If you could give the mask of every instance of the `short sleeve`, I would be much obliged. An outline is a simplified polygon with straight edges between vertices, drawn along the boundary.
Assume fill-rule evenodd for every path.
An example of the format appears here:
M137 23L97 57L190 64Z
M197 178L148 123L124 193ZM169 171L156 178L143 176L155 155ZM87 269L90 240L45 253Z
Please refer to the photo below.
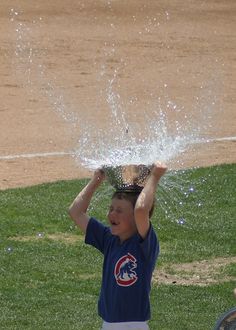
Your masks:
M147 260L152 260L157 258L159 253L159 242L156 234L153 228L152 224L150 224L150 227L147 235L144 240L141 241L140 245L144 255Z
M104 251L106 240L111 234L109 228L104 225L100 222L94 218L90 218L87 228L85 238L85 243L91 245L99 250L100 252L104 253Z

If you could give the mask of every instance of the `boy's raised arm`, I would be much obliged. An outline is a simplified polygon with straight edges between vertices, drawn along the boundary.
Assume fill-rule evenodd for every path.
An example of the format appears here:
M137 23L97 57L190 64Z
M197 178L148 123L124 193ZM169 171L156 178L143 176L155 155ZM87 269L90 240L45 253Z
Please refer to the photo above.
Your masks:
M165 173L167 169L166 165L156 161L153 165L150 176L149 176L145 185L137 200L134 211L136 225L139 233L142 238L145 238L148 232L150 224L149 215L149 211L151 210L154 200L157 186L160 179Z
M93 195L96 190L100 185L104 179L105 177L104 173L100 170L96 170L93 177L89 182L78 195L75 199L71 205L69 209L69 214L71 218L72 218L76 225L78 225L83 232L86 233L87 226L89 221L89 217L86 213L90 203Z

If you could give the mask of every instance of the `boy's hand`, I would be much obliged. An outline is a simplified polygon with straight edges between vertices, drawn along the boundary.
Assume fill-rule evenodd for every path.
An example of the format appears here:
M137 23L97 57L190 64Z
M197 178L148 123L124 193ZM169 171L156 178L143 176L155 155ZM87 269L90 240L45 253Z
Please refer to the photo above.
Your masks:
M95 170L94 174L94 178L97 182L101 183L103 182L105 178L105 174L103 170L99 168L100 169Z
M151 174L155 176L157 178L155 179L160 179L165 173L167 170L167 166L165 164L158 161L154 163L152 167Z

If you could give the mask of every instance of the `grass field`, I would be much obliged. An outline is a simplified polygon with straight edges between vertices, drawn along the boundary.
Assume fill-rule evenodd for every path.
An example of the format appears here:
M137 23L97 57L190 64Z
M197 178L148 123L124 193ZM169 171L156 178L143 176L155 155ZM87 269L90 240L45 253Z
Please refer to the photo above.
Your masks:
M102 322L97 315L97 300L99 293L101 277L102 256L92 248L84 244L82 234L72 223L67 214L68 206L88 180L73 180L25 188L0 191L0 329L72 329L87 330L98 329ZM184 285L162 281L154 281L151 295L152 311L151 330L202 330L213 329L218 317L236 304L232 293L236 283L236 263L229 260L236 256L236 223L235 182L236 164L191 170L172 174L172 181L185 182L185 189L191 184L192 190L187 194L172 188L170 183L168 191L160 187L157 197L157 206L152 220L159 237L161 248L157 269L164 269L172 275L176 271L172 266L208 259L214 263L214 259L222 257L230 261L216 273L213 266L210 276L214 281L207 285L191 282L191 276L194 276L194 267L190 273L190 284ZM99 219L106 219L106 210L109 204L109 187L105 183L100 189L90 212ZM179 270L177 275L185 277L187 272ZM177 221L184 216L182 224ZM183 204L181 196L186 196ZM168 210L166 214L165 205Z

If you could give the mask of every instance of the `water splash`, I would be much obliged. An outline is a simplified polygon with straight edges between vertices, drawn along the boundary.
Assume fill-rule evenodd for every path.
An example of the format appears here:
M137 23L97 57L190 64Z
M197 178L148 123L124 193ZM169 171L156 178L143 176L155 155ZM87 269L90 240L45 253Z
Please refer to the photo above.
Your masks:
M173 159L181 153L187 150L189 146L200 141L199 134L199 127L189 121L181 125L177 119L170 129L167 116L162 107L160 99L157 100L156 108L147 114L148 109L144 110L143 115L144 120L141 122L129 122L125 108L121 103L121 98L119 94L115 92L113 87L114 79L108 81L107 96L107 102L110 109L110 115L106 129L99 129L96 123L96 130L94 133L94 123L87 124L85 129L81 131L81 135L75 155L77 162L90 169L95 169L107 165L111 166L131 164L144 164L149 165L157 160L167 162ZM168 107L171 104L174 109L179 110L176 104L172 101L168 101Z
M27 90L44 95L50 103L55 112L67 122L70 127L76 128L76 134L79 134L78 139L78 143L74 151L74 158L79 165L92 170L99 167L106 165L145 164L149 165L158 159L159 160L167 163L188 149L191 145L201 142L200 135L202 128L202 122L207 122L204 120L198 123L185 115L185 120L180 122L178 118L185 111L173 101L167 98L162 99L157 94L156 104L152 105L152 109L148 104L142 112L142 121L138 120L134 117L132 121L128 118L127 107L123 104L122 99L116 88L120 67L115 68L112 78L107 79L104 96L109 110L106 126L100 127L97 119L89 122L73 111L66 101L65 96L60 88L56 87L57 78L49 79L45 65L36 61L37 53L36 46L33 42L33 25L42 24L42 17L37 21L33 21L31 29L25 22L20 20L20 11L12 8L10 12L10 20L15 23L16 41L16 48L15 52L16 60L15 67L19 72L19 76L23 76L23 82ZM171 112L177 114L177 118L171 126L166 112ZM106 81L106 77L105 73L106 65L101 66L100 78ZM122 59L120 64L125 66L125 61ZM112 43L112 50L116 46ZM207 113L205 107L203 113ZM100 95L104 94L101 90ZM110 53L106 56L112 56Z
M148 104L142 112L142 122L134 116L132 120L129 118L127 109L120 95L116 89L119 69L115 69L112 78L106 79L105 64L101 66L100 79L106 81L105 98L108 109L107 122L101 128L98 121L87 121L79 116L69 108L62 91L56 87L56 80L49 79L44 64L35 61L37 53L32 40L32 31L26 23L18 21L20 11L12 9L10 13L10 20L15 23L16 43L15 55L16 59L15 67L23 78L23 82L31 92L39 92L46 96L54 111L59 115L71 126L75 128L78 135L78 142L74 152L74 158L78 164L92 170L104 165L151 164L158 159L167 163L177 157L191 146L202 141L200 137L204 124L209 126L209 120L205 120L205 116L209 114L208 104L198 105L203 108L199 115L205 114L198 122L184 115L185 111L172 100L165 96L164 101L157 93L156 102L151 108ZM165 213L166 217L174 221L178 224L185 225L189 222L185 207L189 195L196 193L196 188L182 179L178 172L172 170L161 180L159 192L158 203ZM168 112L175 113L176 120L170 124ZM95 201L91 206L92 210L102 196L95 194ZM138 102L134 95L129 99ZM203 203L199 200L197 206L201 207ZM114 52L114 44L111 52L110 57ZM166 82L163 88L168 89ZM111 194L111 186L107 191ZM99 94L104 96L104 90Z

